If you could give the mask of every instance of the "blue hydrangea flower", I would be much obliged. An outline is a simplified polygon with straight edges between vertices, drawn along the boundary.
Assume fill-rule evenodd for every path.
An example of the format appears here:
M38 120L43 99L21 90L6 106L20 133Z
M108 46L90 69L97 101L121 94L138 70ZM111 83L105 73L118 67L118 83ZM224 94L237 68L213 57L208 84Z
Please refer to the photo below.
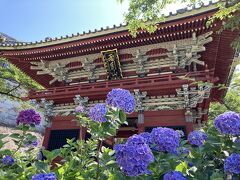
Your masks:
M135 101L134 96L127 90L118 88L116 89L112 89L107 95L106 103L109 105L120 109L126 113L132 113L134 111L135 107Z
M188 165L188 167L193 167L193 163L189 162L187 163Z
M240 154L234 153L232 154L228 157L225 159L224 164L224 171L230 173L236 174L240 174Z
M145 132L141 133L140 132L139 136L143 137L145 141L148 145L151 145L152 144L152 140L151 133Z
M107 108L105 104L96 104L95 106L91 107L89 111L89 115L90 119L91 119L96 122L106 122L107 120L105 116L107 112Z
M7 156L4 156L3 160L2 158L2 163L6 165L10 165L10 166L14 164L14 158L11 156L5 155Z
M137 176L145 174L151 174L151 173L147 168L150 163L154 161L154 157L149 147L145 142L144 138L138 135L134 135L129 138L125 144L119 144L114 146L115 153L116 159L117 164L118 164L123 172L128 176Z
M23 142L25 147L34 146L32 147L37 147L39 143L38 140L30 141L27 139Z
M177 149L179 145L180 141L180 137L179 133L174 130L170 128L166 128L158 127L159 128L154 128L151 133L151 135L152 141L154 145L154 149L158 150L158 151L174 153L175 154L177 153Z
M215 119L214 124L215 127L220 133L225 134L236 135L240 135L240 114L233 112L229 111L231 112L226 112L220 115Z
M32 142L32 146L37 147L39 143L36 139L35 141Z
M236 138L238 139L235 139L234 143L237 143L235 144L240 145L240 138Z
M181 172L175 171L171 171L167 173L166 173L163 178L165 180L187 180L186 176L184 176Z
M190 152L190 149L184 147L180 147L179 150L179 152L180 154L188 156Z
M57 180L55 173L47 173L49 174L43 173L39 173L41 174L37 174L33 176L32 175L32 180Z
M195 130L196 131L191 132L188 136L188 142L193 145L198 146L204 145L203 144L207 138L207 136L204 132Z

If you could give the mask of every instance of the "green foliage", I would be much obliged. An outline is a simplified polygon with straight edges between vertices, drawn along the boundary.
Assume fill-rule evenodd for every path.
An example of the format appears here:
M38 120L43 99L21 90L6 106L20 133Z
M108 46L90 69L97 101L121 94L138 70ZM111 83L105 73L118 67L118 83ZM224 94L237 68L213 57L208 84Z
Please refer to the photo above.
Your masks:
M32 147L33 146L26 147L24 143L27 139L30 144L38 138L28 132L34 127L31 127L27 125L21 125L19 126L18 127L19 133L15 133L7 135L0 135L0 159L7 155L12 156L13 156L15 161L13 165L11 166L5 165L2 163L0 163L0 179L3 180L13 179L17 179L21 180L30 179L32 175L36 173L37 170L35 166L34 167L34 162L37 160L38 148ZM3 149L3 145L2 147L1 144L5 144L6 142L4 139L8 137L10 137L15 143L17 147L16 149L12 150L7 149Z
M81 125L87 128L92 137L88 141L82 140L68 139L66 144L62 148L51 151L45 150L41 150L46 159L39 160L36 152L39 149L32 147L24 147L24 141L32 142L37 138L28 132L32 130L36 127L32 125L19 125L17 129L21 132L8 135L0 135L0 159L7 155L12 156L15 161L13 165L5 165L0 160L0 179L17 179L21 180L30 179L34 175L40 173L47 173L54 172L59 180L71 179L88 180L146 180L163 179L164 174L173 170L181 172L190 180L222 180L226 178L224 171L224 161L231 153L240 153L240 145L234 142L237 137L221 134L214 128L213 121L209 121L207 126L202 129L208 137L204 145L198 147L190 145L187 140L182 139L177 153L169 153L157 151L150 145L152 152L154 155L154 161L148 167L152 174L147 174L136 177L128 177L123 173L115 160L115 151L106 147L102 146L104 140L110 137L114 137L118 128L126 122L126 115L120 110L112 107L108 107L108 111L106 115L107 122L101 123L90 120L86 113L77 114L77 118ZM14 150L3 149L5 137L11 137L17 146ZM184 154L179 150L183 147L190 149L190 154ZM234 85L234 90L240 88Z
M189 145L186 140L182 140L181 147L187 147L191 151L189 155L179 154L178 155L154 151L155 161L150 164L149 168L152 172L152 175L144 175L137 177L128 177L122 173L114 158L114 151L108 148L102 147L100 148L98 139L91 139L87 141L71 139L67 140L67 144L62 148L51 151L42 150L46 160L37 160L36 156L31 153L33 149L26 149L24 154L17 150L22 146L20 142L24 140L29 133L28 132L32 127L25 125L18 126L22 133L16 134L12 134L9 136L15 139L18 146L16 151L5 150L1 149L0 152L0 159L5 155L12 155L16 162L11 166L5 166L1 165L0 176L1 179L30 179L33 174L40 173L46 173L55 172L56 176L61 180L68 179L87 179L116 180L141 179L145 180L162 179L165 173L171 170L175 170L181 172L189 178L187 179L200 180L220 180L224 179L223 163L225 158L234 152L240 152L240 147L235 144L232 137L221 134L214 128L213 121L210 121L208 126L203 129L207 133L208 138L204 145L199 147L194 147ZM53 162L56 157L62 158L60 162L55 164ZM6 135L0 135L0 143L6 137ZM101 137L101 132L98 136Z
M104 123L99 122L95 122L90 119L87 116L87 114L79 114L77 115L79 124L81 124L81 126L88 128L88 132L92 135L92 137L102 140L106 139L108 137L117 135L116 134L116 132L119 128L121 124L127 124L126 117L125 113L121 110L115 109L116 108L107 107L110 108L107 114L106 115L106 119L107 117L108 121Z
M230 85L227 89L228 90L225 97L223 98L222 102L212 102L210 106L209 113L209 119L212 120L216 118L219 115L227 111L234 111L239 113L240 111L240 73L238 72L236 72L233 77ZM225 87L224 85L224 89L226 89L226 85Z
M165 19L163 14L164 10L169 5L175 4L179 4L183 3L189 5L187 6L192 6L196 4L202 5L204 1L202 0L129 0L129 6L128 11L125 15L125 20L128 24L128 28L133 37L136 37L138 30L146 30L150 33L153 33L157 28L156 24L164 21ZM219 9L208 22L208 25L215 21L219 20L223 20L225 22L222 29L239 30L240 24L240 4L239 0L228 0L226 1L221 1L217 4ZM236 49L240 49L240 37L237 37L233 43L233 45ZM123 0L118 1L122 4Z
M161 14L161 10L165 7L167 3L171 3L172 1L173 0L167 1L162 1L162 4L160 1L156 0L131 0L129 4L129 8L128 11L129 11L125 16L125 20L128 24L128 27L132 35L135 37L138 30L139 29L145 29L151 33L153 33L156 29L156 23L164 20L164 18Z
M0 91L0 95L7 96L10 98L19 99L21 99L22 95L24 95L24 92L27 93L23 90L34 89L42 89L42 87L28 76L21 71L15 66L7 61L6 59L0 58L0 84L1 82Z

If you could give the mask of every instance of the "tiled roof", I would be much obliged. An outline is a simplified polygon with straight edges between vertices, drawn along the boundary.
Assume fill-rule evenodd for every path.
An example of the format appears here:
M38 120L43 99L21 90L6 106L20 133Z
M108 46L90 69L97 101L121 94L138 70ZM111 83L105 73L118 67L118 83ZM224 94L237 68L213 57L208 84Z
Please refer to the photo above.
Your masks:
M38 45L42 44L43 46L52 45L63 43L71 41L74 41L88 38L100 36L117 32L126 31L127 29L127 25L128 24L124 23L119 25L114 25L111 27L108 26L104 28L96 29L93 31L89 30L88 32L83 31L82 33L73 34L64 36L59 37L61 38L54 37L56 38L50 38L48 37L43 40L32 42L20 42L16 41L11 43L6 42L0 43L0 48L11 47L16 47L23 46L23 48L27 46L34 46L33 49L37 45ZM177 10L176 13L170 12L166 15L164 15L165 17L165 22L173 20L179 19L197 14L203 13L209 11L217 9L216 4L218 3L216 2L209 1L208 4L204 4L198 7L194 6L190 8L185 8Z

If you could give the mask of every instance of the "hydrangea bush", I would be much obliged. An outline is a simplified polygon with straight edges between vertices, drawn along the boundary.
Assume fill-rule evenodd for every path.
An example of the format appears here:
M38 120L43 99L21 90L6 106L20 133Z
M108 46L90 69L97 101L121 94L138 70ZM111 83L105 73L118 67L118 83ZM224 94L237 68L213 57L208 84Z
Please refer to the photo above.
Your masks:
M210 121L208 125L201 129L191 132L185 140L179 132L169 128L161 127L155 128L150 132L145 132L129 137L125 143L119 144L115 144L113 149L107 148L103 146L105 140L115 136L120 126L127 123L125 113L133 113L135 106L135 102L134 98L128 90L118 89L113 89L107 96L105 104L97 104L88 109L84 106L77 106L74 113L79 123L91 134L91 138L87 141L81 140L68 139L66 144L62 148L51 151L41 149L41 153L34 153L39 151L38 139L30 133L41 121L40 115L33 109L22 110L19 114L16 123L20 133L16 133L9 135L0 135L0 179L39 180L67 180L75 179L98 180L112 180L145 179L150 180L154 179L173 180L203 180L221 180L234 178L237 179L240 177L240 114L233 112L227 112L217 117L214 122ZM12 137L17 146L15 150L9 150L4 148L4 140L8 136Z
M151 174L151 173L148 169L148 165L155 160L152 152L150 148L146 142L145 142L144 138L139 135L134 135L127 140L126 144L119 144L114 147L116 160L117 164L119 165L121 170L128 176L137 176L145 174Z
M152 144L154 144L154 149L160 151L170 153L176 153L180 143L180 137L179 133L174 130L170 128L164 128L160 127L158 128L154 128L151 133Z
M200 131L196 131L196 130L194 131L189 133L188 140L188 142L192 145L199 146L203 145L203 144L207 138L207 136L204 132Z

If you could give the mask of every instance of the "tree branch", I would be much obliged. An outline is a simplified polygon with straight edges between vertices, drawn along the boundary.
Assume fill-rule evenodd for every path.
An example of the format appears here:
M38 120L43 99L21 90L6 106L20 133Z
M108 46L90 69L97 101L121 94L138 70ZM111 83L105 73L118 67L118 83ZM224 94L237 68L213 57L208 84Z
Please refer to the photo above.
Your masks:
M18 97L9 93L3 92L0 91L0 94L14 98L20 99L21 101L21 97Z
M13 91L20 87L21 86L20 82L19 84L7 92L7 94L9 94Z

